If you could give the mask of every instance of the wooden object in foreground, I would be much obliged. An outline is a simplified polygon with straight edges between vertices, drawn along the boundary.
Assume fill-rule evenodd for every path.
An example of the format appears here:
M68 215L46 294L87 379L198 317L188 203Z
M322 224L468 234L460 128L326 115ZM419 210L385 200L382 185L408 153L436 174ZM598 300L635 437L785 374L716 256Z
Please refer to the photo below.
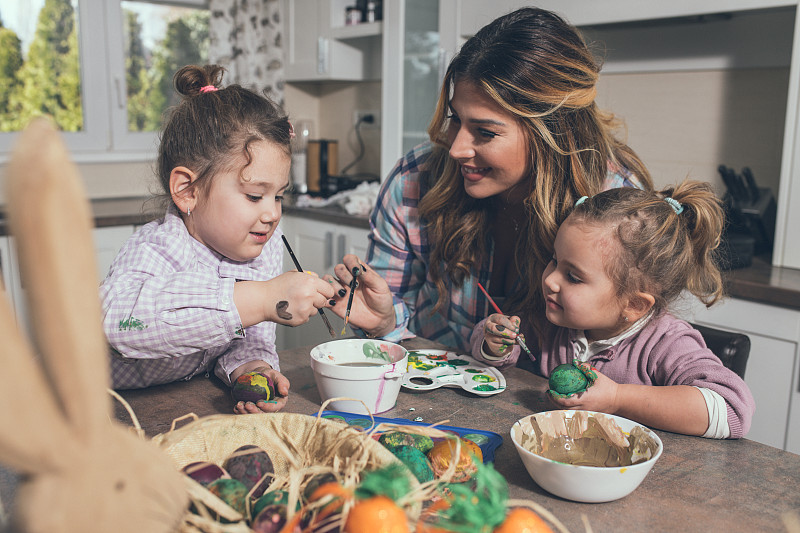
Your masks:
M30 532L138 533L174 531L180 523L189 500L182 477L165 454L152 443L110 419L109 374L106 344L102 328L89 208L80 177L56 131L47 119L36 119L25 129L14 151L6 174L10 225L16 239L35 337L35 348L18 332L9 304L0 297L0 397L0 461L24 475L25 480L20 484L13 515L15 530Z

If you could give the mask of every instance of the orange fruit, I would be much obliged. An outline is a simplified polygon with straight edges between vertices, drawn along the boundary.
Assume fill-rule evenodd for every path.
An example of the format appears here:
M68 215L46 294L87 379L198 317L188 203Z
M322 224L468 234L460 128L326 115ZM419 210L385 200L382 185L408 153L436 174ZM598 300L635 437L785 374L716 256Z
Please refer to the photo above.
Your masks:
M530 509L523 507L517 507L511 509L508 513L504 522L494 529L494 533L554 533L548 525L539 515Z
M477 471L476 462L483 462L482 452L478 445L471 441L464 439L460 439L461 444L460 449L460 453L453 477L451 482L464 482L471 478L473 474ZM434 446L428 453L428 457L431 463L432 469L437 477L441 477L450 465L454 458L456 447L456 439L447 439L442 441L437 442Z
M391 499L385 496L374 496L357 502L348 513L345 529L346 533L410 533L404 511Z

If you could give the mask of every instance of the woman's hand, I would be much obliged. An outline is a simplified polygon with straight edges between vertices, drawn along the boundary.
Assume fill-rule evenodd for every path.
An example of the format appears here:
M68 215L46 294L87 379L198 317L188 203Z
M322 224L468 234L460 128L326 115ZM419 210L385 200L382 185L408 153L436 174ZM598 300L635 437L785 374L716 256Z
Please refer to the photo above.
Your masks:
M331 309L339 316L344 318L349 297L350 284L353 279L353 269L358 268L360 273L357 277L357 285L354 293L349 322L354 326L361 328L372 336L379 337L392 331L395 326L394 304L392 294L385 280L356 256L349 254L344 256L343 262L334 267L335 278L327 275L323 278L333 282L336 287L335 304Z
M616 414L618 407L618 396L619 384L585 363L580 363L580 365L589 367L596 373L597 377L596 381L586 391L571 396L567 398L558 398L550 395L550 400L561 409L571 409L595 411L610 414Z
M489 316L484 325L484 341L483 348L484 352L498 358L505 357L510 351L515 343L519 332L520 318L516 316L508 316L496 313Z
M231 379L233 383L240 376L245 373L252 372L260 372L272 378L275 387L276 397L266 401L260 401L256 403L239 401L234 407L235 414L255 414L263 412L276 412L280 410L285 406L288 399L290 384L289 380L279 372L263 361L251 361L253 362L243 364L231 373Z

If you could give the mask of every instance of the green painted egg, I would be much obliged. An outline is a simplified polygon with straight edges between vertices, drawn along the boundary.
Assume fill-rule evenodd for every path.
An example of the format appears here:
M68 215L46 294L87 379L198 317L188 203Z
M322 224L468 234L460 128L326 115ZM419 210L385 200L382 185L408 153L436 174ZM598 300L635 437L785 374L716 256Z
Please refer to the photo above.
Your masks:
M430 481L434 478L434 473L429 460L425 454L413 446L402 445L391 450L394 455L413 473L420 483L424 483Z
M208 485L208 490L226 503L231 507L243 515L245 515L246 509L246 498L248 491L247 487L242 482L235 479L228 479L222 478L213 482Z
M381 444L390 450L392 450L400 446L412 446L424 454L431 450L434 444L430 436L408 433L400 431L391 431L381 434L378 440Z
M554 391L562 395L569 395L585 391L589 385L588 379L581 370L571 363L558 365L553 371L549 379L549 388Z

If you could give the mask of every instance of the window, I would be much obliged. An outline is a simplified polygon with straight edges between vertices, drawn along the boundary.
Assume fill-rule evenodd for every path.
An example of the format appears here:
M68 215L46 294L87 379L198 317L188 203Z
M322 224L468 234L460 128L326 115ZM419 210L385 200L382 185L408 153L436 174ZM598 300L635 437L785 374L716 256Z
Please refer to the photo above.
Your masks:
M75 158L83 161L151 159L154 155L163 112L175 102L172 80L173 73L184 64L207 62L209 13L206 0L112 1L106 0L0 0L0 157L7 157L18 131L34 116L46 113L53 116Z

